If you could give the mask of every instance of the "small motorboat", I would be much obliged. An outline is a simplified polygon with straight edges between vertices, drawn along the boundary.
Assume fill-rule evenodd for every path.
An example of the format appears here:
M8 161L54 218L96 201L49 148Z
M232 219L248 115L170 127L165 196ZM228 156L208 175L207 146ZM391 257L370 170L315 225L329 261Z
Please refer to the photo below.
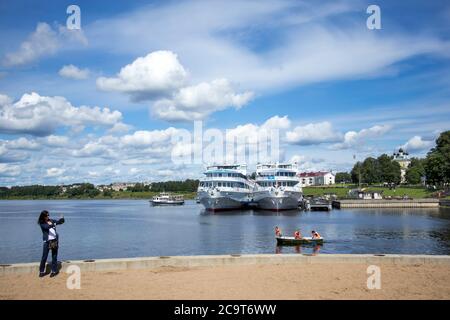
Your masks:
M295 237L279 236L281 237L276 237L277 243L277 245L291 245L312 244L323 244L324 240L322 237L320 238L304 237L297 239Z
M159 205L183 205L184 203L184 197L181 195L176 195L168 193L161 193L157 196L154 196L150 201L154 206Z

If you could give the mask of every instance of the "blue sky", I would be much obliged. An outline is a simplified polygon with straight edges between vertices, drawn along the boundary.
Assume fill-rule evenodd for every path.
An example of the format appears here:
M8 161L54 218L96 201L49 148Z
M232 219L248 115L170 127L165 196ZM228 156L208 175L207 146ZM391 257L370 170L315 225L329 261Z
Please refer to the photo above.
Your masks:
M186 146L174 146L171 139L183 129L193 131L193 120L203 121L203 129L231 130L240 134L251 135L268 128L280 130L282 161L298 161L301 170L350 170L356 159L392 152L402 145L414 156L424 156L440 132L450 129L450 4L446 1L233 1L78 1L0 2L0 186L38 183L49 184L81 182L108 183L116 181L157 180L197 178L202 174L202 164L182 165L171 162L171 153ZM81 8L81 30L66 30L66 7L75 3ZM381 31L366 28L367 6L377 4L381 10Z

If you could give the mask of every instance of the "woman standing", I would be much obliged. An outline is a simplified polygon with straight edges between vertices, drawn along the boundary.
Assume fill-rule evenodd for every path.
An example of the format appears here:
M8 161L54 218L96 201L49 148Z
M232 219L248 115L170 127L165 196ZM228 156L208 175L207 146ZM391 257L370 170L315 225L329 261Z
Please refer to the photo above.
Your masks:
M58 235L56 231L56 225L64 223L64 217L58 220L50 219L48 210L41 211L38 221L39 226L40 225L43 235L43 251L41 260L40 265L40 270L39 277L45 276L45 268L48 255L49 251L52 250L52 256L51 273L50 277L55 277L58 273L57 264L58 242Z

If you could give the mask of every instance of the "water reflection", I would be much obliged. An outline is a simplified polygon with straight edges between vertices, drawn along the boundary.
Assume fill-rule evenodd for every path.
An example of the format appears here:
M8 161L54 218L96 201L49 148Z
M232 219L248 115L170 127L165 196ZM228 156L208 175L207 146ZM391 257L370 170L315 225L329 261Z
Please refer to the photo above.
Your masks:
M319 253L322 246L321 244L312 244L314 245L308 244L310 245L306 244L305 245L301 245L287 246L276 245L275 249L275 253L277 254L288 253L294 253L298 254L305 253L309 254L316 255Z

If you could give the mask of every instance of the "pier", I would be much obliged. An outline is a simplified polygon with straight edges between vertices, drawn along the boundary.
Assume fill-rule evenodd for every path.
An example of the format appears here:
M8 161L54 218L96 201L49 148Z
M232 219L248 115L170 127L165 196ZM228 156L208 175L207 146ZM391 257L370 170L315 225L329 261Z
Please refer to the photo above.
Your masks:
M450 207L450 199L443 199L439 201L439 205L442 206Z
M333 207L338 209L345 208L435 208L439 207L440 203L439 199L406 199L404 200L388 199L366 200L360 199L347 200L336 200L332 202Z

